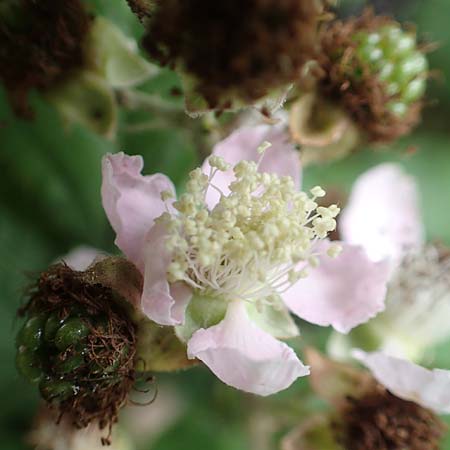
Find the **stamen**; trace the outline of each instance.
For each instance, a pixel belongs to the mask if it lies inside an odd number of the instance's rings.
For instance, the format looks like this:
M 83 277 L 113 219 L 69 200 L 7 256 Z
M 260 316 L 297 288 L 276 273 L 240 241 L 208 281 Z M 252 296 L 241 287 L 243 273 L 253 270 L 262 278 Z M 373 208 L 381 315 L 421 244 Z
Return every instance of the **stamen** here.
M 168 223 L 169 235 L 166 242 L 172 254 L 172 263 L 168 266 L 169 281 L 183 281 L 206 296 L 223 298 L 228 301 L 238 299 L 253 302 L 259 306 L 276 304 L 279 295 L 307 274 L 307 267 L 319 265 L 316 243 L 336 227 L 335 218 L 339 211 L 335 204 L 329 208 L 319 207 L 314 200 L 326 194 L 321 187 L 316 187 L 311 190 L 312 197 L 303 192 L 297 192 L 292 178 L 259 172 L 258 168 L 270 143 L 265 142 L 257 149 L 261 156 L 258 162 L 241 161 L 233 167 L 222 158 L 214 155 L 209 158 L 211 169 L 208 177 L 198 169 L 191 172 L 185 193 L 173 205 L 179 214 L 164 216 Z M 214 176 L 220 171 L 230 170 L 234 171 L 235 179 L 229 186 L 230 194 L 226 196 L 213 182 Z M 211 187 L 221 194 L 220 199 L 213 209 L 209 210 L 205 200 L 207 190 Z M 328 250 L 329 256 L 337 256 L 339 247 L 335 245 Z

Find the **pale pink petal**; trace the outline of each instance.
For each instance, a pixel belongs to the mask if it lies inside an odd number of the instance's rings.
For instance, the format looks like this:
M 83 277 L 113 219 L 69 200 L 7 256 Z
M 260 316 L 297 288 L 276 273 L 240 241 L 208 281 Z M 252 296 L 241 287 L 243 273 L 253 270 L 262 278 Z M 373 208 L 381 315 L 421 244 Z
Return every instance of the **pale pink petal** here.
M 299 377 L 309 375 L 309 368 L 303 365 L 291 348 L 260 329 L 248 318 L 244 302 L 235 301 L 229 305 L 225 318 L 218 324 L 209 328 L 196 331 L 188 343 L 188 357 L 201 359 L 218 378 L 227 384 L 241 390 L 264 396 L 270 395 L 287 388 Z
M 161 192 L 168 190 L 175 193 L 174 186 L 165 175 L 157 174 L 150 176 L 143 176 L 141 172 L 143 167 L 143 160 L 141 156 L 129 156 L 122 153 L 106 155 L 103 160 L 103 170 L 102 195 L 103 206 L 110 222 L 116 234 L 116 245 L 123 251 L 125 255 L 141 269 L 143 268 L 142 250 L 145 237 L 147 233 L 153 225 L 154 219 L 162 214 L 166 208 L 160 197 Z
M 105 253 L 98 249 L 92 247 L 86 246 L 78 246 L 73 249 L 66 255 L 57 259 L 60 261 L 62 261 L 74 270 L 79 271 L 84 271 L 98 258 L 105 256 Z
M 430 409 L 438 413 L 446 414 L 450 414 L 450 371 L 439 369 L 430 370 L 408 361 L 379 352 L 367 353 L 361 350 L 353 350 L 352 355 L 367 367 L 368 367 L 377 381 L 388 389 L 393 394 L 400 398 L 415 402 L 426 408 Z
M 392 163 L 384 163 L 366 172 L 358 178 L 353 187 L 349 201 L 341 215 L 339 223 L 340 231 L 343 240 L 356 245 L 362 245 L 373 260 L 380 260 L 389 257 L 396 263 L 404 256 L 405 252 L 419 248 L 424 239 L 424 229 L 420 212 L 418 188 L 414 179 L 405 173 L 400 165 Z
M 281 176 L 291 176 L 294 180 L 298 188 L 300 188 L 301 169 L 299 156 L 283 126 L 279 126 L 260 125 L 258 126 L 241 128 L 235 131 L 229 136 L 215 146 L 212 153 L 215 155 L 223 157 L 225 161 L 233 165 L 242 160 L 254 161 L 258 161 L 261 156 L 256 149 L 265 141 L 271 142 L 272 146 L 266 151 L 259 168 L 260 172 L 276 173 Z M 228 186 L 235 179 L 232 170 L 225 172 L 218 172 L 214 178 L 214 184 L 221 189 L 226 196 L 229 192 Z M 218 192 L 209 188 L 207 198 L 208 204 L 212 207 L 218 202 L 219 198 Z M 210 171 L 210 167 L 206 159 L 202 170 L 208 175 Z
M 389 265 L 386 261 L 380 262 L 371 261 L 362 247 L 341 243 L 343 249 L 341 254 L 334 259 L 325 254 L 319 258 L 321 264 L 316 268 L 308 269 L 309 273 L 307 277 L 299 280 L 296 284 L 283 294 L 283 299 L 292 312 L 307 321 L 323 326 L 331 326 L 341 333 L 347 333 L 353 328 L 367 321 L 385 308 L 385 302 L 386 288 L 389 277 Z M 325 242 L 320 247 L 322 252 L 329 243 Z
M 141 307 L 144 314 L 157 323 L 163 325 L 179 325 L 184 322 L 185 310 L 191 298 L 192 293 L 188 286 L 181 282 L 170 285 L 167 280 L 167 269 L 171 259 L 170 255 L 165 246 L 166 229 L 164 223 L 155 223 L 145 238 L 144 251 L 144 259 L 145 263 L 144 276 L 144 282 Z

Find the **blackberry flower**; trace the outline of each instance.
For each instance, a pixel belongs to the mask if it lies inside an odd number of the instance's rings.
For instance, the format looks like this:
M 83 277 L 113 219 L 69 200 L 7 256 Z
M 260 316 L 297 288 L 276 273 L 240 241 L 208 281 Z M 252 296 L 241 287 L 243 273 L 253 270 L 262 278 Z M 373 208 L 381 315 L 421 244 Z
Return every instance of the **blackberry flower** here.
M 104 157 L 102 194 L 105 211 L 117 235 L 116 243 L 126 255 L 142 272 L 144 280 L 141 308 L 149 318 L 162 325 L 173 326 L 178 337 L 187 344 L 187 357 L 203 361 L 219 379 L 236 388 L 265 397 L 286 388 L 297 378 L 310 373 L 292 349 L 278 339 L 298 336 L 298 329 L 289 314 L 289 310 L 306 320 L 323 326 L 330 325 L 344 332 L 366 321 L 384 307 L 387 266 L 383 263 L 372 263 L 361 248 L 328 242 L 327 235 L 334 230 L 339 209 L 336 205 L 321 206 L 315 201 L 326 194 L 317 186 L 308 192 L 300 192 L 300 170 L 295 149 L 281 137 L 275 127 L 260 126 L 240 129 L 218 144 L 203 166 L 192 171 L 183 194 L 175 201 L 174 186 L 164 175 L 142 176 L 143 160 L 139 157 L 120 153 Z

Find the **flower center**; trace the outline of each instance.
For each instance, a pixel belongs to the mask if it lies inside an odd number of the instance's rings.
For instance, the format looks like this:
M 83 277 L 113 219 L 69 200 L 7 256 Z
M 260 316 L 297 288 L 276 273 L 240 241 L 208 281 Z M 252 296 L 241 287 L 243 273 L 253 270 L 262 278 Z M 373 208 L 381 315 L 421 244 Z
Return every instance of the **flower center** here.
M 231 166 L 218 156 L 211 156 L 209 162 L 211 169 L 208 176 L 198 169 L 191 172 L 186 191 L 174 205 L 179 214 L 173 215 L 166 213 L 159 219 L 166 222 L 168 229 L 167 247 L 172 254 L 172 261 L 168 269 L 169 281 L 183 281 L 202 294 L 211 297 L 220 297 L 229 301 L 238 299 L 272 304 L 286 290 L 307 274 L 307 268 L 318 264 L 317 241 L 326 237 L 336 226 L 335 216 L 340 212 L 337 206 L 321 207 L 315 202 L 316 198 L 324 196 L 325 192 L 319 187 L 312 188 L 311 195 L 296 191 L 294 182 L 291 177 L 259 172 L 258 168 L 265 151 L 271 145 L 265 142 L 259 149 L 261 156 L 260 162 L 241 161 L 232 168 L 235 178 L 229 185 L 229 194 L 224 193 L 213 183 L 216 173 L 230 170 Z M 208 189 L 214 189 L 220 193 L 220 201 L 210 210 L 206 201 Z M 332 246 L 327 252 L 332 256 L 338 253 L 338 246 Z

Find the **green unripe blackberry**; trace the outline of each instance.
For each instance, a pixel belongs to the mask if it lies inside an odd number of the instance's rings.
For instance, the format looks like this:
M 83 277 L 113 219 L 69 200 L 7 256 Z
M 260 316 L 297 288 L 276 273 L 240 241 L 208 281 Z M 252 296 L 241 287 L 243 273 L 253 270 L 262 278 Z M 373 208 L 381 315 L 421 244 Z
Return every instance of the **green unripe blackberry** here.
M 369 10 L 358 18 L 352 18 L 344 22 L 337 21 L 331 24 L 325 29 L 322 39 L 322 54 L 320 60 L 324 75 L 318 87 L 327 98 L 332 97 L 347 110 L 370 141 L 385 143 L 391 141 L 408 132 L 418 122 L 428 74 L 428 63 L 425 55 L 418 45 L 415 32 L 405 29 L 391 18 L 376 16 Z
M 425 91 L 428 66 L 427 58 L 417 49 L 415 35 L 411 32 L 405 31 L 398 25 L 393 24 L 380 27 L 378 31 L 357 33 L 354 38 L 357 44 L 356 51 L 357 57 L 361 59 L 361 63 L 368 68 L 370 72 L 385 84 L 384 88 L 387 94 L 394 98 L 387 103 L 386 107 L 393 113 L 401 117 L 407 113 L 409 105 L 422 97 Z
M 77 272 L 62 264 L 57 264 L 42 274 L 32 290 L 31 297 L 27 304 L 21 311 L 26 320 L 17 335 L 16 343 L 17 347 L 16 363 L 18 371 L 30 382 L 37 384 L 42 398 L 57 408 L 61 414 L 67 414 L 77 426 L 87 426 L 93 419 L 103 427 L 115 421 L 119 408 L 123 405 L 134 382 L 134 357 L 136 349 L 136 328 L 119 299 L 118 293 L 99 282 L 95 271 Z

